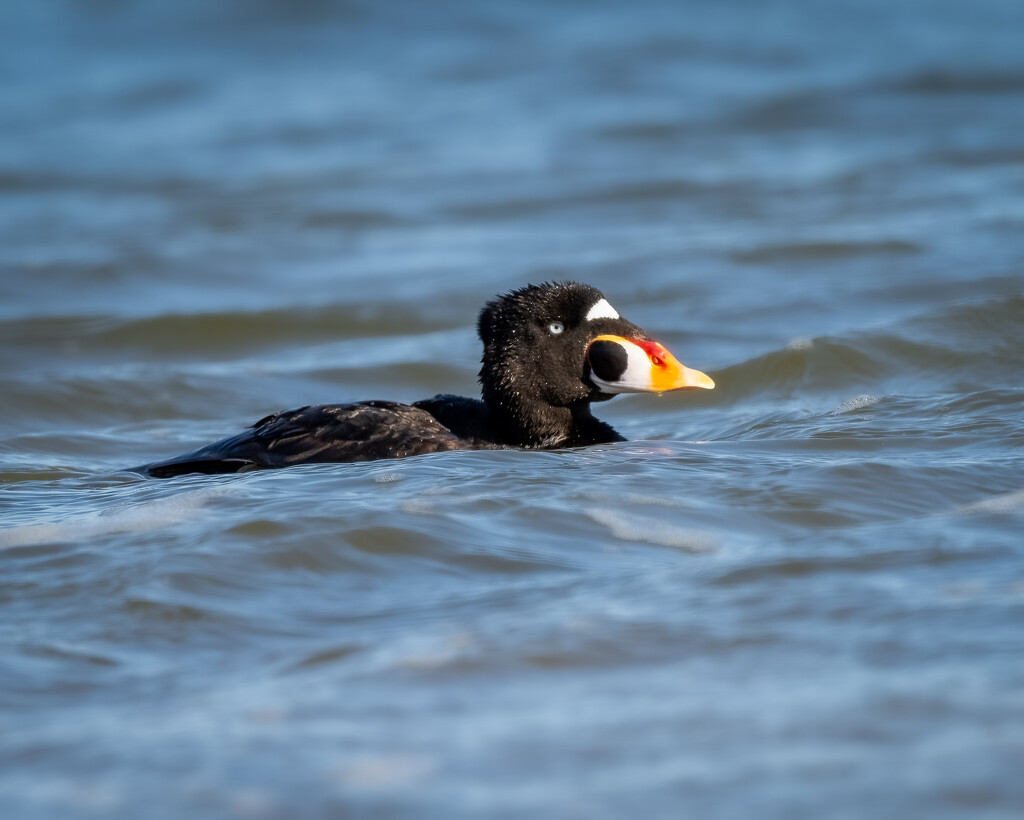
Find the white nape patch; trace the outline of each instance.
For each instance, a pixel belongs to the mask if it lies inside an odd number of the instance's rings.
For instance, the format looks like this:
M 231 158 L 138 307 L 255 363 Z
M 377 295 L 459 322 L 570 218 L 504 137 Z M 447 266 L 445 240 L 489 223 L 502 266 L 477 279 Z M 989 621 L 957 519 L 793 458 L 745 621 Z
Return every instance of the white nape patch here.
M 592 306 L 586 316 L 586 320 L 592 321 L 599 318 L 620 319 L 620 315 L 610 304 L 606 299 L 602 298 Z

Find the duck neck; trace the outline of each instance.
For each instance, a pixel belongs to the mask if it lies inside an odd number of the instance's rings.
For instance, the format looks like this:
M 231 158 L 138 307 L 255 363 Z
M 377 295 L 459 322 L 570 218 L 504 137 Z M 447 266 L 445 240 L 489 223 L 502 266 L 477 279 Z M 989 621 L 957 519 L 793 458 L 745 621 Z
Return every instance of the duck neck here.
M 490 397 L 485 389 L 484 397 L 503 440 L 507 443 L 515 446 L 542 449 L 578 446 L 624 440 L 610 426 L 594 418 L 590 410 L 590 402 L 580 402 L 568 407 L 553 406 L 542 401 L 525 397 L 521 394 Z

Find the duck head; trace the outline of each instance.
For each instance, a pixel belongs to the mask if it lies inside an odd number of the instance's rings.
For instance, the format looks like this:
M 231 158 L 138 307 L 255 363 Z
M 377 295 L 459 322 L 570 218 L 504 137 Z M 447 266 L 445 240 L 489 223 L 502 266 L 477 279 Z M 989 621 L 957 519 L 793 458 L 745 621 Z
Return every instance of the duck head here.
M 589 403 L 608 399 L 622 392 L 665 392 L 689 388 L 714 388 L 714 381 L 701 372 L 685 367 L 661 344 L 651 339 L 643 329 L 621 317 L 600 291 L 586 284 L 570 282 L 530 285 L 496 298 L 483 307 L 477 327 L 484 348 L 480 376 L 484 401 L 499 420 L 521 437 L 517 444 L 529 446 L 554 446 L 573 437 L 573 428 L 591 421 Z

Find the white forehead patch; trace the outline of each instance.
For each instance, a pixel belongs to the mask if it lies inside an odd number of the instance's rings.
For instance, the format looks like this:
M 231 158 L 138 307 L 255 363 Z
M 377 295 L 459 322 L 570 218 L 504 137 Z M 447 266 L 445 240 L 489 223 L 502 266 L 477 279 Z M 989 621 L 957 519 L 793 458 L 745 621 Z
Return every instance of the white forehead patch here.
M 600 318 L 619 319 L 620 315 L 610 304 L 606 299 L 602 298 L 591 307 L 586 316 L 587 321 L 592 321 Z

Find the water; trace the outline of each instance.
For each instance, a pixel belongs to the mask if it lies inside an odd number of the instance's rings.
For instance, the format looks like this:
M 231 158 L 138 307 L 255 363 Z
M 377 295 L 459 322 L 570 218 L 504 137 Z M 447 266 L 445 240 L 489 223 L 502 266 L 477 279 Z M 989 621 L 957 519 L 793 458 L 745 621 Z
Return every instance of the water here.
M 6 817 L 320 816 L 1010 818 L 1024 813 L 1024 383 L 1024 6 L 1002 2 L 499 4 L 156 3 L 29 3 L 4 11 L 0 77 L 0 610 L 0 812 Z M 631 442 L 568 452 L 456 452 L 406 460 L 153 482 L 122 470 L 223 437 L 275 409 L 310 403 L 477 392 L 476 311 L 497 292 L 547 278 L 585 280 L 719 387 L 709 394 L 623 397 L 598 408 Z

